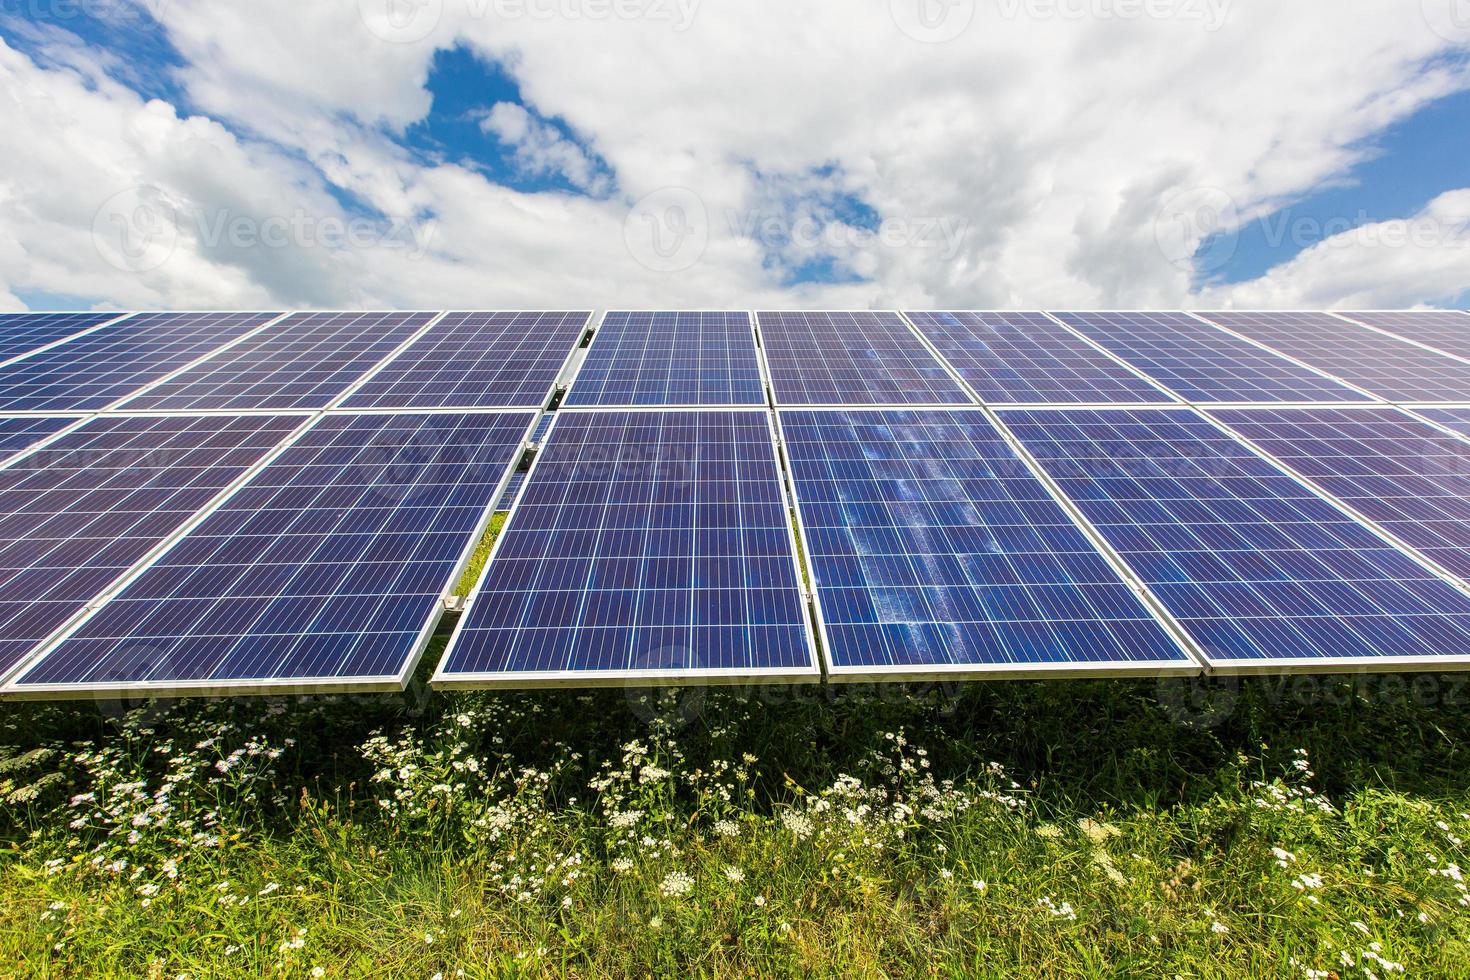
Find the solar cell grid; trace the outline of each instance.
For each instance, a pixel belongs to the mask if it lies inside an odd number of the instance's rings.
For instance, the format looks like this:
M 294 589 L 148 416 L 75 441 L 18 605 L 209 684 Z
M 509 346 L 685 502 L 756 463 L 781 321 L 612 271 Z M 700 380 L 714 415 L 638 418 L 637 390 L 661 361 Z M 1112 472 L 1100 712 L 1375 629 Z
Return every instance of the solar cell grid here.
M 632 679 L 813 678 L 817 675 L 794 560 L 791 529 L 776 463 L 769 419 L 763 411 L 561 412 L 435 677 L 435 684 L 530 686 L 568 680 L 584 684 Z
M 1456 356 L 1470 358 L 1470 318 L 1457 311 L 1433 311 L 1346 312 L 1341 315 Z
M 35 646 L 58 629 L 302 423 L 299 417 L 259 416 L 241 417 L 98 417 L 0 471 L 0 676 L 9 671 Z
M 1190 402 L 1350 402 L 1370 400 L 1363 393 L 1180 312 L 1072 312 L 1055 314 L 1062 321 Z
M 1048 669 L 1086 673 L 1128 669 L 1151 672 L 1198 669 L 981 412 L 968 411 L 851 411 L 782 411 L 781 424 L 826 637 L 824 645 L 832 677 L 915 676 L 937 673 L 1039 673 Z
M 114 311 L 81 313 L 28 313 L 0 314 L 0 362 L 40 348 L 125 314 Z
M 587 311 L 497 312 L 459 311 L 446 313 L 429 331 L 392 360 L 344 401 L 345 407 L 414 409 L 443 408 L 542 407 L 548 400 L 569 355 L 580 340 L 590 315 Z
M 1322 312 L 1214 312 L 1200 315 L 1385 399 L 1403 402 L 1470 401 L 1470 365 Z
M 78 417 L 38 416 L 0 417 L 0 464 L 12 456 L 27 449 L 49 436 L 76 422 Z
M 433 313 L 373 312 L 314 312 L 292 314 L 264 331 L 151 388 L 120 406 L 129 410 L 283 410 L 324 408 L 434 317 Z
M 969 404 L 972 400 L 895 312 L 759 312 L 756 317 L 777 403 L 788 405 L 897 404 Z
M 1153 385 L 1040 312 L 910 312 L 906 314 L 984 402 L 998 404 L 1047 403 L 1167 403 L 1174 400 Z
M 1470 579 L 1470 443 L 1445 433 L 1398 410 L 1386 409 L 1276 409 L 1222 410 L 1211 414 L 1301 475 L 1458 576 Z
M 1452 408 L 1434 408 L 1416 409 L 1414 413 L 1424 417 L 1462 436 L 1470 437 L 1470 408 Z
M 14 690 L 43 692 L 56 684 L 98 688 L 146 684 L 169 690 L 319 689 L 337 684 L 397 688 L 412 667 L 438 618 L 442 598 L 487 517 L 487 510 L 532 419 L 529 412 L 468 414 L 327 414 L 23 675 Z
M 763 405 L 765 397 L 749 315 L 743 312 L 614 312 L 605 316 L 566 400 L 567 406 Z
M 1191 410 L 1006 410 L 1001 417 L 1088 518 L 1220 669 L 1303 667 L 1313 669 L 1362 665 L 1369 659 L 1422 666 L 1461 662 L 1470 656 L 1470 597 Z
M 256 312 L 208 312 L 200 313 L 140 313 L 0 368 L 0 411 L 64 412 L 102 409 L 272 320 L 280 314 Z

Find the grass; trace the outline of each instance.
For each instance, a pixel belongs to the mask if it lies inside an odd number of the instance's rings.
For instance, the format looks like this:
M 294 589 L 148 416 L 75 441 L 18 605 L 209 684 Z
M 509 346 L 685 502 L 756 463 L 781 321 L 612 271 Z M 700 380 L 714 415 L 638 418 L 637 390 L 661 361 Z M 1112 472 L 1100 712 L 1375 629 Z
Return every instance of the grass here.
M 1470 687 L 1465 676 L 1364 675 L 1333 680 L 1265 678 L 1238 682 L 1077 682 L 720 690 L 429 694 L 420 679 L 402 696 L 0 706 L 0 961 L 10 976 L 532 976 L 721 975 L 1350 976 L 1470 976 L 1470 899 L 1460 873 L 1470 832 Z

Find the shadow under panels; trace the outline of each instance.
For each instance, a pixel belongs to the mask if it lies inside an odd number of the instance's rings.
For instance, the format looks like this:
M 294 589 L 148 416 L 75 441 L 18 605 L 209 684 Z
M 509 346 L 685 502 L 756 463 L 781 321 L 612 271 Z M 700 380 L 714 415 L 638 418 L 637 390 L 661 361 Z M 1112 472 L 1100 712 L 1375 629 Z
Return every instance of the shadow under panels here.
M 468 413 L 326 413 L 157 556 L 122 582 L 113 596 L 73 624 L 7 686 L 6 693 L 23 697 L 64 697 L 88 694 L 211 694 L 400 689 L 427 644 L 443 609 L 443 602 L 489 519 L 491 506 L 523 444 L 535 415 L 532 411 Z M 235 424 L 263 425 L 271 416 L 236 419 Z M 189 467 L 170 466 L 163 474 L 187 472 Z

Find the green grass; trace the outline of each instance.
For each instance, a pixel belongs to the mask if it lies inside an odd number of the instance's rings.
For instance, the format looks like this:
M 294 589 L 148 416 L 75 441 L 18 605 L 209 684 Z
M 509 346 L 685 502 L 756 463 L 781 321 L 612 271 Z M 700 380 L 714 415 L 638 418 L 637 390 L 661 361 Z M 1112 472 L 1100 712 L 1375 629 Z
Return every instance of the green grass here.
M 1342 976 L 1470 976 L 1470 899 L 1459 876 L 1470 832 L 1470 688 L 1464 675 L 1215 682 L 1078 682 L 645 692 L 429 695 L 420 677 L 405 695 L 147 704 L 10 704 L 0 710 L 0 962 L 11 976 L 338 976 L 724 975 Z

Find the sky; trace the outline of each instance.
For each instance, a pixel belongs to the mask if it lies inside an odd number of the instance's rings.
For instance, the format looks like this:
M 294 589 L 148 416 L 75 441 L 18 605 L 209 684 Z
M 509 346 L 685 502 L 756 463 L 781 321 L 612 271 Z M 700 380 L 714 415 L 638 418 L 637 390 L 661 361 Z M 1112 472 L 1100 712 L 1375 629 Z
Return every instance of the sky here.
M 806 309 L 1400 308 L 1470 304 L 1470 0 L 531 0 L 0 0 L 0 310 L 274 308 L 773 308 Z

